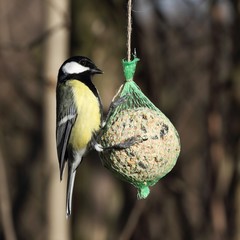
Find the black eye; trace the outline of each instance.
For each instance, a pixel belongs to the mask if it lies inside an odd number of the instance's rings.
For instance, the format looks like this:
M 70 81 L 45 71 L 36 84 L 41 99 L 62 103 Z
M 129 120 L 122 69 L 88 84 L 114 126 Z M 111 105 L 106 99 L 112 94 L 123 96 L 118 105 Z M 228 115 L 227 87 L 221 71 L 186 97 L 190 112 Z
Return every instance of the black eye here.
M 87 65 L 87 61 L 85 60 L 81 60 L 80 63 L 81 65 L 86 66 Z

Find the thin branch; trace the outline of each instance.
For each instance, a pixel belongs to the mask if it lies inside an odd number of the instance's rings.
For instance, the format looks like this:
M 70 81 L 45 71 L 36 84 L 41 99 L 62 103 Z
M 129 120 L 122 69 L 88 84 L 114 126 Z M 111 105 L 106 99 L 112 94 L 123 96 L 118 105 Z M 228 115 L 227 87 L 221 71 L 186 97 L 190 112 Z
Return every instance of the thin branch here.
M 132 211 L 124 228 L 120 236 L 119 240 L 126 240 L 130 239 L 133 233 L 136 228 L 140 217 L 145 209 L 147 201 L 148 200 L 139 200 L 137 201 L 136 201 L 135 205 Z

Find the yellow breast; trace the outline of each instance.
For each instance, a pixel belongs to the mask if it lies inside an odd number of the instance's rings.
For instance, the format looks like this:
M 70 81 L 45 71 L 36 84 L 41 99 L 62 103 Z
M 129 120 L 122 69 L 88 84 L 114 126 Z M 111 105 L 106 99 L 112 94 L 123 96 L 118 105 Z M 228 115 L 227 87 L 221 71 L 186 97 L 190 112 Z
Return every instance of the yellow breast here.
M 78 115 L 74 126 L 72 130 L 69 142 L 75 150 L 79 150 L 85 148 L 92 138 L 92 134 L 100 129 L 100 123 L 101 119 L 100 106 L 99 102 L 97 98 L 89 88 L 83 83 L 79 81 L 75 80 L 71 80 L 66 83 L 73 87 L 72 88 Z

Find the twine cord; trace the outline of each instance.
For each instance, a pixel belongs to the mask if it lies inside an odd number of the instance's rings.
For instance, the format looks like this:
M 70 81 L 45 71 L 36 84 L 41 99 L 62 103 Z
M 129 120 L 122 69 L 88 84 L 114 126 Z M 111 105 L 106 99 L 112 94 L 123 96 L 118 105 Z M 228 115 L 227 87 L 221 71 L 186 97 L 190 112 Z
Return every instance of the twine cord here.
M 132 26 L 132 0 L 128 0 L 128 19 L 127 34 L 127 60 L 130 61 L 131 61 L 131 42 Z
M 134 58 L 131 62 L 131 44 L 132 26 L 132 0 L 128 0 L 127 10 L 128 14 L 127 29 L 127 60 L 124 60 L 122 61 L 125 78 L 127 82 L 129 81 L 133 81 L 133 77 L 135 72 L 136 66 L 136 65 L 139 60 L 136 56 L 136 51 L 135 49 L 133 56 Z

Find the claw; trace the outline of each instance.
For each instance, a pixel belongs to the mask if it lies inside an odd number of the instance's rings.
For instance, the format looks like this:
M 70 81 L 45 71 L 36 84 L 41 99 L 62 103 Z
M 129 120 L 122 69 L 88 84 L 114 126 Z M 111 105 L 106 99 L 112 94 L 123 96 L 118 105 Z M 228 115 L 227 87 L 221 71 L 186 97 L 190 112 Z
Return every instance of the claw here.
M 111 102 L 108 113 L 107 114 L 106 120 L 104 122 L 106 123 L 110 117 L 115 108 L 124 103 L 128 100 L 126 99 L 132 94 L 127 94 L 123 96 L 118 98 L 118 99 Z M 103 127 L 106 125 L 104 124 L 102 127 Z
M 142 142 L 143 141 L 138 138 L 140 137 L 132 137 L 130 138 L 129 138 L 123 142 L 121 143 L 116 144 L 111 146 L 105 147 L 104 146 L 103 151 L 110 150 L 119 150 L 126 149 L 138 143 Z
M 127 94 L 123 96 L 118 98 L 118 99 L 113 101 L 110 107 L 111 108 L 112 106 L 113 109 L 120 105 L 121 104 L 126 102 L 128 97 L 131 95 L 129 94 Z

